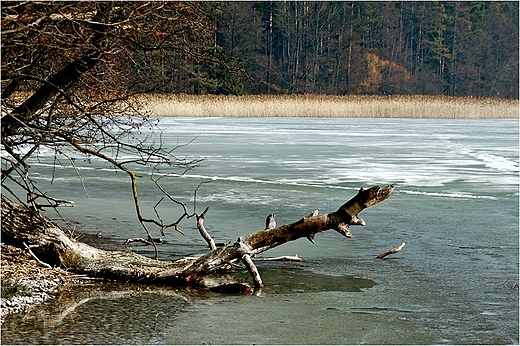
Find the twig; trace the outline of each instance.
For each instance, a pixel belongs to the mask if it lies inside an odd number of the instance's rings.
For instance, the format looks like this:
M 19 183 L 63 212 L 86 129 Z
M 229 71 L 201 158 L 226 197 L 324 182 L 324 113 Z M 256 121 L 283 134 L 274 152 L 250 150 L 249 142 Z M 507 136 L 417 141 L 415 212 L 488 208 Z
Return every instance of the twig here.
M 403 243 L 398 246 L 394 248 L 384 252 L 377 256 L 376 259 L 382 259 L 387 256 L 391 254 L 397 253 L 398 252 L 402 250 L 403 247 L 404 249 L 405 243 L 404 241 Z
M 139 238 L 139 237 L 137 238 L 130 238 L 125 241 L 123 245 L 129 244 L 135 242 L 140 242 L 145 244 L 146 245 L 151 245 L 155 244 L 151 241 L 147 240 L 143 238 Z
M 204 184 L 211 183 L 211 181 L 201 181 L 195 190 L 194 193 L 193 210 L 194 215 L 196 212 L 196 207 L 197 193 L 199 188 Z M 202 213 L 205 214 L 205 212 Z
M 267 258 L 261 259 L 264 261 L 280 261 L 299 262 L 304 262 L 305 260 L 301 258 L 296 254 L 293 256 L 283 256 Z
M 158 205 L 164 200 L 164 197 L 162 197 L 155 205 L 153 208 L 158 219 L 161 225 L 161 227 L 160 231 L 162 236 L 166 236 L 165 235 L 164 231 L 165 227 L 163 220 L 161 218 L 159 213 L 157 209 Z
M 53 269 L 52 268 L 52 266 L 40 260 L 32 251 L 28 245 L 24 242 L 23 243 L 23 244 L 33 258 L 41 265 L 47 268 Z

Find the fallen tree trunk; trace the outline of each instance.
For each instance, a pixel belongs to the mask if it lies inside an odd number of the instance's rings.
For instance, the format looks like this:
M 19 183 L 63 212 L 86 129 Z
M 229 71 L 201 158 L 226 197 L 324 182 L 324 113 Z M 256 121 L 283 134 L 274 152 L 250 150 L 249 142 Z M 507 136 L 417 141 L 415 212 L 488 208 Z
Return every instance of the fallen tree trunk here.
M 131 252 L 102 250 L 74 240 L 67 236 L 66 232 L 50 219 L 19 204 L 2 195 L 2 241 L 21 247 L 23 243 L 27 244 L 41 261 L 69 268 L 76 272 L 93 276 L 134 282 L 153 283 L 164 283 L 176 285 L 203 285 L 203 278 L 221 269 L 229 268 L 231 262 L 242 261 L 252 275 L 256 287 L 263 287 L 260 275 L 252 259 L 260 253 L 290 241 L 305 237 L 313 243 L 315 234 L 332 228 L 346 237 L 352 237 L 349 225 L 365 225 L 365 221 L 358 217 L 359 212 L 388 198 L 394 189 L 394 184 L 381 189 L 378 185 L 368 189 L 360 189 L 358 194 L 334 212 L 322 214 L 316 212 L 293 223 L 267 229 L 241 237 L 232 245 L 215 246 L 213 241 L 206 231 L 205 238 L 212 250 L 197 258 L 185 258 L 174 262 L 154 260 Z M 199 229 L 202 224 L 206 211 L 197 218 Z

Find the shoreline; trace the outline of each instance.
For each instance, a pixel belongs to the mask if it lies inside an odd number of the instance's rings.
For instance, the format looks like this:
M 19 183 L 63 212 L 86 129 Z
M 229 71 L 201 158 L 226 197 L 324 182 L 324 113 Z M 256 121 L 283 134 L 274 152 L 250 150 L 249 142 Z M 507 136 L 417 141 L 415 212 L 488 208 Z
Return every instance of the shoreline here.
M 329 118 L 406 118 L 429 119 L 518 119 L 520 112 L 519 100 L 489 98 L 406 95 L 380 96 L 352 95 L 343 96 L 323 95 L 247 95 L 241 96 L 209 95 L 163 94 L 142 94 L 133 97 L 141 104 L 142 108 L 153 116 L 162 117 L 276 117 Z
M 48 300 L 57 296 L 60 292 L 84 284 L 93 282 L 84 276 L 72 273 L 59 268 L 50 268 L 43 265 L 31 256 L 27 251 L 20 248 L 2 243 L 1 246 L 1 269 L 0 274 L 2 286 L 1 288 L 0 309 L 0 325 L 4 323 L 6 316 L 21 312 L 28 312 L 33 308 Z

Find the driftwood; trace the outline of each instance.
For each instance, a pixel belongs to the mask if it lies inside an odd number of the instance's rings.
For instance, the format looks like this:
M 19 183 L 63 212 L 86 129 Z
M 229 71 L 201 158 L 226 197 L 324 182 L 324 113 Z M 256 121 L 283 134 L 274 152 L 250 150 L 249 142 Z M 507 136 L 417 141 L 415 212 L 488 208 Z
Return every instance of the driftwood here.
M 138 237 L 136 238 L 130 238 L 125 241 L 124 244 L 125 245 L 137 242 L 143 243 L 145 245 L 153 245 L 153 242 L 143 238 Z
M 253 261 L 255 256 L 276 246 L 304 237 L 313 242 L 315 234 L 332 228 L 346 237 L 352 237 L 349 225 L 365 225 L 365 221 L 358 216 L 361 211 L 388 198 L 394 189 L 394 184 L 381 189 L 378 185 L 368 189 L 360 189 L 356 195 L 336 211 L 322 214 L 316 212 L 293 223 L 271 228 L 275 223 L 268 224 L 265 230 L 238 238 L 234 245 L 215 244 L 203 226 L 204 217 L 208 209 L 196 217 L 199 230 L 212 250 L 197 258 L 184 258 L 174 262 L 154 260 L 131 252 L 101 250 L 69 238 L 61 228 L 51 220 L 42 215 L 14 202 L 2 194 L 2 241 L 16 245 L 26 243 L 42 261 L 68 268 L 76 272 L 98 277 L 144 283 L 160 283 L 176 285 L 204 285 L 204 277 L 224 269 L 229 269 L 232 263 L 240 261 L 246 266 L 253 278 L 256 287 L 263 287 L 260 274 Z
M 392 249 L 386 251 L 380 254 L 375 258 L 377 259 L 382 259 L 387 256 L 391 254 L 394 254 L 400 251 L 404 248 L 405 244 L 405 242 L 402 243 L 396 247 Z
M 305 260 L 301 258 L 296 254 L 293 256 L 282 256 L 276 257 L 264 258 L 261 260 L 266 261 L 276 261 L 295 262 L 304 262 Z

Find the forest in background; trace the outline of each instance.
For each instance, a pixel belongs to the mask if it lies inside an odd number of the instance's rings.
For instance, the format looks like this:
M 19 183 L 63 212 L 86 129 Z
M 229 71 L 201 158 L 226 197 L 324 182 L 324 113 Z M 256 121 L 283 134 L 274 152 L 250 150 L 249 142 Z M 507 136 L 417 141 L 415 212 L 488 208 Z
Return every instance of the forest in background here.
M 151 51 L 153 64 L 161 64 L 160 68 L 151 68 L 145 58 L 140 65 L 141 71 L 156 71 L 147 82 L 140 80 L 135 91 L 149 91 L 153 80 L 155 91 L 168 93 L 175 92 L 194 94 L 322 94 L 336 95 L 357 94 L 410 94 L 518 98 L 519 44 L 519 2 L 417 2 L 413 1 L 349 2 L 272 2 L 236 2 L 206 2 L 205 9 L 214 19 L 215 33 L 213 39 L 201 43 L 206 52 L 224 59 L 225 63 L 197 63 L 179 51 Z

